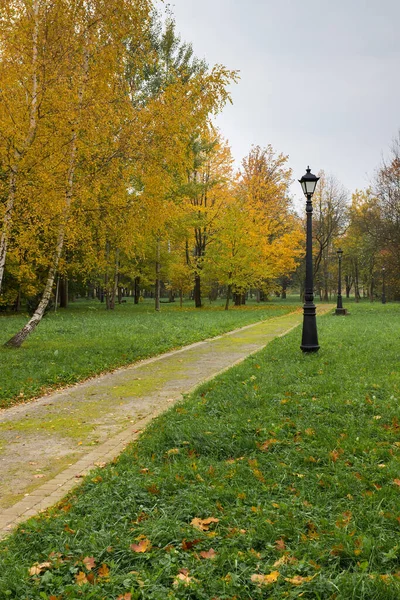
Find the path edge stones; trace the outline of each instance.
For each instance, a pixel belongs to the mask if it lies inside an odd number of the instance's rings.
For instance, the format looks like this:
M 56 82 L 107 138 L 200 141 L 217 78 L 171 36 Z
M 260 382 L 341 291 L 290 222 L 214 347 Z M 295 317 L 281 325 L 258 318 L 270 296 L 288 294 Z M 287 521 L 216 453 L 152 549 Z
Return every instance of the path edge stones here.
M 78 486 L 84 477 L 93 469 L 116 458 L 124 451 L 128 444 L 138 439 L 143 430 L 151 421 L 170 408 L 181 399 L 182 393 L 176 397 L 165 401 L 163 405 L 136 422 L 133 430 L 132 426 L 110 438 L 53 478 L 28 494 L 14 505 L 2 511 L 0 515 L 0 540 L 11 534 L 15 527 L 26 520 L 43 512 L 61 500 L 73 489 Z M 239 333 L 239 332 L 273 320 L 268 319 L 250 324 L 238 329 L 147 359 L 95 378 L 97 380 L 112 377 L 114 373 L 133 368 L 138 365 L 149 364 L 207 343 L 211 341 Z M 238 365 L 251 356 L 259 352 L 274 339 L 283 337 L 301 325 L 301 318 L 298 323 L 291 325 L 283 332 L 266 341 L 264 346 L 255 350 L 240 358 L 221 370 L 199 381 L 184 393 L 191 394 L 196 388 Z M 325 314 L 332 309 L 331 305 L 319 306 L 319 314 Z M 8 410 L 17 412 L 22 408 L 26 409 L 26 405 L 19 405 Z M 48 401 L 48 395 L 33 402 Z M 88 381 L 68 387 L 86 386 Z M 296 311 L 282 317 L 275 317 L 276 320 L 295 314 Z M 94 377 L 89 382 L 93 385 Z M 59 393 L 63 390 L 59 390 L 55 394 Z

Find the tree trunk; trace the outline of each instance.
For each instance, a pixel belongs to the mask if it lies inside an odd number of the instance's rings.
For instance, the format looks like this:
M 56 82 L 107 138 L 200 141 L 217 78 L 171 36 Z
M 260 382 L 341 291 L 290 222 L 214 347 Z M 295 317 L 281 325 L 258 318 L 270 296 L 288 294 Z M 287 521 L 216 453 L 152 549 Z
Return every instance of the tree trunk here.
M 347 274 L 345 277 L 346 296 L 346 298 L 350 298 L 350 291 L 351 289 L 350 278 Z
M 229 308 L 229 301 L 230 301 L 232 285 L 230 283 L 227 287 L 227 294 L 226 298 L 225 309 L 223 310 L 228 310 Z
M 160 247 L 160 241 L 158 238 L 156 249 L 156 270 L 155 293 L 155 310 L 159 312 L 160 310 L 160 295 L 161 291 L 160 270 L 161 272 L 160 255 L 161 252 Z
M 182 287 L 179 291 L 180 304 L 180 308 L 182 308 L 183 304 L 183 292 Z
M 359 282 L 358 266 L 358 262 L 356 262 L 355 269 L 355 277 L 354 281 L 355 291 L 355 302 L 358 303 L 360 299 Z
M 32 36 L 32 78 L 31 99 L 29 111 L 29 126 L 27 134 L 21 148 L 14 151 L 14 159 L 10 169 L 9 184 L 9 190 L 3 220 L 2 234 L 0 240 L 0 292 L 1 294 L 9 238 L 12 224 L 12 216 L 14 207 L 17 185 L 17 180 L 20 163 L 35 139 L 37 126 L 38 94 L 38 78 L 37 73 L 38 51 L 39 17 L 39 0 L 34 0 L 32 6 L 32 13 L 35 24 Z
M 136 276 L 134 280 L 134 303 L 135 305 L 139 304 L 140 292 L 140 277 L 138 276 Z
M 198 273 L 195 275 L 194 284 L 194 292 L 193 290 L 195 306 L 196 308 L 200 308 L 202 307 L 201 296 L 201 279 L 199 274 Z
M 256 302 L 260 304 L 261 298 L 260 290 L 258 288 L 255 293 L 256 297 Z
M 19 289 L 16 300 L 15 300 L 14 304 L 13 309 L 15 312 L 19 312 L 21 308 L 21 289 Z
M 53 258 L 53 262 L 50 268 L 45 288 L 40 302 L 35 312 L 26 325 L 4 345 L 7 347 L 19 348 L 25 340 L 35 329 L 42 319 L 50 299 L 52 291 L 54 280 L 60 257 L 62 252 L 65 234 L 65 222 L 60 226 L 56 249 Z
M 59 304 L 60 308 L 67 308 L 68 306 L 68 279 L 66 276 L 62 276 L 61 278 L 60 276 L 59 298 Z
M 112 288 L 109 295 L 109 304 L 108 308 L 111 310 L 115 310 L 115 301 L 117 293 L 118 288 L 119 274 L 119 251 L 117 248 L 115 258 L 115 263 L 113 283 Z
M 4 345 L 8 347 L 18 348 L 35 329 L 42 319 L 49 302 L 51 295 L 55 277 L 62 252 L 64 243 L 67 221 L 69 215 L 72 199 L 74 187 L 74 178 L 76 165 L 77 143 L 77 135 L 78 123 L 75 123 L 72 129 L 69 163 L 67 173 L 66 184 L 64 198 L 65 200 L 58 232 L 57 241 L 43 294 L 40 302 L 36 310 L 31 318 L 26 325 Z M 83 90 L 84 82 L 78 92 L 79 104 L 79 110 L 82 106 L 84 88 Z M 86 77 L 88 73 L 88 66 L 89 56 L 85 52 L 84 59 L 84 71 Z

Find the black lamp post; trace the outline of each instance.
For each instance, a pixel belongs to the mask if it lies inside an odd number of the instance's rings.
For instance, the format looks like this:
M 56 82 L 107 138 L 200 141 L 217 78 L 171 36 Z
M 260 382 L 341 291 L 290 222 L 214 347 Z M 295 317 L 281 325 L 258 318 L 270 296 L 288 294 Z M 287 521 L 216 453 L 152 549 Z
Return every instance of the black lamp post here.
M 305 294 L 305 302 L 303 308 L 303 325 L 301 351 L 305 352 L 314 352 L 319 350 L 316 320 L 316 308 L 314 303 L 313 286 L 312 238 L 312 196 L 315 190 L 319 178 L 312 174 L 309 166 L 306 173 L 299 181 L 307 199 L 306 206 L 307 223 L 306 246 L 306 271 Z
M 347 314 L 347 310 L 343 308 L 342 300 L 341 287 L 341 269 L 343 250 L 339 248 L 337 251 L 338 259 L 338 286 L 337 303 L 337 307 L 335 311 L 336 316 L 337 315 L 345 315 Z
M 382 267 L 382 304 L 386 304 L 385 284 L 385 267 Z

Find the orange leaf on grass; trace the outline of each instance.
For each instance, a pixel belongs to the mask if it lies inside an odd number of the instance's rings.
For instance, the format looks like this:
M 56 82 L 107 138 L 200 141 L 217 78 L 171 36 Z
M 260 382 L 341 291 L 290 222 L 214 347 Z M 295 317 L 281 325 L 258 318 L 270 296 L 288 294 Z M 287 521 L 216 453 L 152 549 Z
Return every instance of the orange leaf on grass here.
M 208 531 L 209 529 L 209 525 L 212 523 L 218 523 L 220 519 L 212 517 L 211 517 L 204 519 L 196 518 L 192 519 L 191 524 L 194 527 L 202 531 Z
M 104 563 L 103 563 L 98 572 L 99 579 L 100 578 L 107 578 L 109 577 L 109 573 L 110 571 L 108 566 Z
M 393 482 L 395 485 L 400 486 L 400 479 L 394 479 Z
M 133 544 L 129 547 L 133 552 L 140 553 L 144 553 L 151 549 L 152 545 L 150 540 L 146 538 L 140 540 L 138 544 Z
M 200 539 L 190 540 L 183 539 L 183 540 L 181 545 L 183 550 L 189 550 L 194 546 L 200 543 L 201 541 Z
M 286 547 L 284 540 L 282 538 L 275 540 L 275 546 L 276 550 L 280 551 L 281 552 L 285 551 Z
M 132 594 L 129 592 L 128 592 L 123 595 L 121 595 L 116 599 L 119 600 L 131 600 L 132 598 Z
M 206 559 L 213 559 L 216 557 L 216 553 L 212 548 L 209 550 L 200 552 L 200 557 Z
M 77 584 L 77 585 L 81 586 L 85 584 L 89 583 L 85 573 L 82 571 L 81 571 L 76 575 L 75 576 L 75 580 Z
M 83 559 L 83 562 L 87 570 L 89 571 L 94 568 L 95 568 L 96 564 L 94 558 L 95 557 L 90 557 L 88 556 Z
M 181 569 L 179 573 L 175 578 L 173 584 L 175 586 L 182 584 L 186 586 L 191 585 L 189 584 L 193 581 L 197 581 L 191 576 L 189 576 L 189 572 L 188 569 Z
M 271 438 L 259 445 L 260 450 L 265 451 L 265 452 L 269 450 L 269 447 L 280 442 L 278 440 L 274 438 Z

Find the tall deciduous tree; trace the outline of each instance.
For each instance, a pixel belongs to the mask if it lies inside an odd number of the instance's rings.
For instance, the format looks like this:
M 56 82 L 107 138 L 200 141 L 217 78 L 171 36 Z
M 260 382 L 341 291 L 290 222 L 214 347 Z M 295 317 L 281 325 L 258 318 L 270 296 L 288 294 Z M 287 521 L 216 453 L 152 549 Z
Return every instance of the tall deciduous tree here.
M 19 346 L 39 323 L 48 304 L 68 229 L 73 203 L 86 195 L 91 197 L 91 191 L 78 176 L 81 164 L 85 162 L 92 163 L 90 154 L 98 154 L 104 145 L 108 146 L 110 137 L 118 145 L 120 137 L 119 130 L 123 130 L 130 121 L 131 103 L 129 99 L 125 71 L 126 40 L 129 35 L 141 37 L 143 31 L 148 25 L 150 4 L 145 0 L 133 0 L 121 3 L 116 0 L 104 4 L 101 0 L 93 0 L 84 3 L 77 0 L 68 4 L 69 11 L 58 10 L 57 23 L 60 29 L 69 28 L 71 35 L 67 36 L 74 50 L 64 54 L 63 47 L 58 48 L 64 58 L 61 80 L 63 84 L 60 95 L 49 104 L 50 111 L 57 101 L 62 107 L 56 112 L 54 137 L 59 140 L 62 163 L 53 173 L 58 196 L 56 202 L 58 206 L 57 229 L 49 263 L 49 270 L 42 297 L 35 312 L 23 329 L 7 342 L 8 346 Z M 61 9 L 61 2 L 56 5 Z M 60 45 L 63 39 L 60 35 Z

